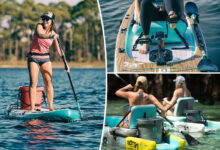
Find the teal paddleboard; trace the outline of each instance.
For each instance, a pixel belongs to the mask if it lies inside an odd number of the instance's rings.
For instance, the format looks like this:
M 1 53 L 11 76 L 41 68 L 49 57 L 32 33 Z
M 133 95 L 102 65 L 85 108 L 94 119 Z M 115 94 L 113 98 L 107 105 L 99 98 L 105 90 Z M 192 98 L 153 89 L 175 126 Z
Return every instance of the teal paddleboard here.
M 63 109 L 52 111 L 47 110 L 49 109 L 43 109 L 43 107 L 40 111 L 28 112 L 28 110 L 14 109 L 12 109 L 8 108 L 5 112 L 5 116 L 12 119 L 22 119 L 26 120 L 35 119 L 39 119 L 48 121 L 59 122 L 70 122 L 80 120 L 80 116 L 78 112 L 78 111 L 70 109 Z

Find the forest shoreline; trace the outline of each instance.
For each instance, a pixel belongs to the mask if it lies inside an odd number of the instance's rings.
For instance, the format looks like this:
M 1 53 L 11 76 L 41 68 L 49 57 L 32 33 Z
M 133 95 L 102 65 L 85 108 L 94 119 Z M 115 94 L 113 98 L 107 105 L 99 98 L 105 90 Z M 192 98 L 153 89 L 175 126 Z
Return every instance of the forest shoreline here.
M 94 61 L 92 62 L 68 62 L 69 67 L 72 68 L 105 68 L 105 62 L 101 61 L 102 62 L 98 61 Z M 27 68 L 27 62 L 25 61 L 0 61 L 0 68 Z M 62 61 L 57 61 L 59 62 L 52 61 L 52 64 L 53 68 L 64 68 L 64 65 Z

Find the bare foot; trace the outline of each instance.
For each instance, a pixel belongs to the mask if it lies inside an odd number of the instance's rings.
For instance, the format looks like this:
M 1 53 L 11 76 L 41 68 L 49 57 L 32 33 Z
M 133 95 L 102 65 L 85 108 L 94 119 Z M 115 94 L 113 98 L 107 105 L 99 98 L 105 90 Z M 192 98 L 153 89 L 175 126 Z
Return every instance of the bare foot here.
M 146 54 L 148 49 L 148 44 L 143 44 L 139 49 L 139 53 L 144 54 Z
M 28 110 L 24 113 L 26 114 L 27 113 L 32 113 L 36 110 L 34 110 L 30 109 L 32 110 Z
M 177 16 L 174 11 L 170 11 L 168 15 L 170 19 L 175 18 L 177 18 Z M 176 23 L 171 23 L 170 26 L 172 29 L 176 28 Z
M 48 109 L 51 111 L 55 111 L 55 109 L 53 108 Z

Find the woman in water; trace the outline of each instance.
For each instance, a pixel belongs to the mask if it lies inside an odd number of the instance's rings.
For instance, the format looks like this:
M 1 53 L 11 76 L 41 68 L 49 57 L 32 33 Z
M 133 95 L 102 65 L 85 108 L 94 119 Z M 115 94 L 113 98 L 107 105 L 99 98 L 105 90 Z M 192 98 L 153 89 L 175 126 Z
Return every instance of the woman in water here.
M 138 105 L 142 105 L 153 104 L 162 111 L 161 115 L 165 114 L 166 111 L 164 106 L 152 95 L 147 93 L 148 85 L 147 78 L 144 76 L 139 76 L 136 81 L 136 83 L 134 87 L 134 91 L 130 91 L 133 89 L 133 86 L 130 84 L 116 91 L 116 95 L 123 98 L 128 99 L 130 107 L 132 107 Z M 120 123 L 119 127 L 129 128 L 130 117 L 130 113 L 125 119 L 124 121 Z
M 150 29 L 151 21 L 162 21 L 167 19 L 170 23 L 172 29 L 176 28 L 176 24 L 177 20 L 183 20 L 185 23 L 186 21 L 184 14 L 184 5 L 183 0 L 135 0 L 135 11 L 137 18 L 136 22 L 139 24 L 141 24 L 142 29 L 144 38 L 148 39 Z M 143 54 L 147 53 L 148 48 L 148 44 L 143 44 L 139 49 L 139 53 Z M 156 6 L 152 3 L 155 1 L 156 3 L 159 1 L 163 2 L 163 6 L 161 7 L 154 7 Z
M 40 69 L 46 89 L 48 103 L 49 105 L 49 110 L 52 111 L 54 110 L 53 105 L 53 99 L 54 95 L 52 81 L 52 66 L 49 55 L 49 49 L 53 43 L 54 43 L 56 51 L 58 52 L 59 56 L 61 56 L 61 55 L 57 39 L 60 36 L 54 31 L 55 27 L 55 15 L 51 12 L 46 12 L 41 16 L 42 22 L 37 24 L 35 31 L 33 36 L 32 43 L 30 50 L 27 56 L 28 58 L 28 67 L 30 80 L 29 93 L 30 97 L 31 107 L 30 113 L 31 112 L 35 110 L 36 92 L 37 85 L 38 81 L 38 74 Z
M 168 116 L 173 116 L 175 105 L 176 102 L 178 98 L 183 97 L 191 97 L 191 93 L 190 92 L 187 88 L 185 81 L 185 78 L 182 76 L 177 76 L 175 80 L 173 80 L 175 83 L 175 90 L 174 90 L 172 99 L 169 102 L 166 97 L 165 99 L 164 97 L 163 104 L 168 110 L 166 114 Z

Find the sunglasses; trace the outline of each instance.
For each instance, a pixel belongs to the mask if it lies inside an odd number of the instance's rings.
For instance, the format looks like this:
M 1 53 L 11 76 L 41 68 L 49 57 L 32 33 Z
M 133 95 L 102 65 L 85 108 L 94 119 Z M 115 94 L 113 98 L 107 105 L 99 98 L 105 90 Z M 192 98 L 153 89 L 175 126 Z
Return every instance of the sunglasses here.
M 47 17 L 43 17 L 42 19 L 44 22 L 44 20 L 48 21 L 52 18 Z

